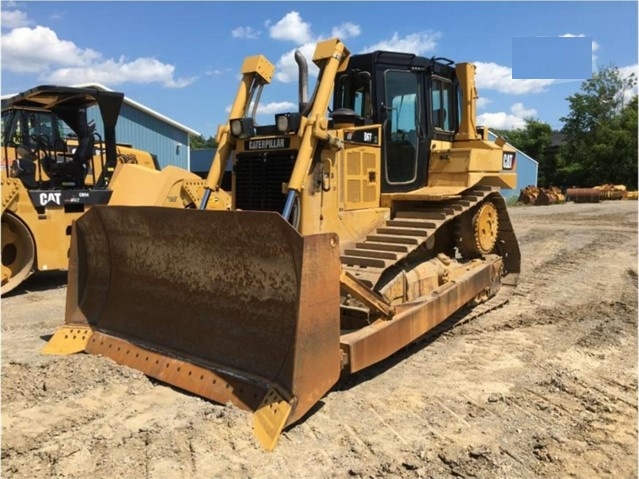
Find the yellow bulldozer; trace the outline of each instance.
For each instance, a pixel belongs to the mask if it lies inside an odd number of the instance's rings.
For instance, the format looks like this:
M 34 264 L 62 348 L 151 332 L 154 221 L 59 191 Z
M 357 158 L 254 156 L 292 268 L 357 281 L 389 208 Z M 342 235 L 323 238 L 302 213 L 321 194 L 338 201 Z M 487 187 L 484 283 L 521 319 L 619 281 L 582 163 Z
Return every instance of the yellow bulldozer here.
M 383 50 L 353 56 L 339 39 L 318 42 L 313 58 L 320 74 L 309 99 L 306 61 L 297 54 L 300 71 L 299 111 L 276 114 L 272 125 L 257 125 L 256 113 L 263 88 L 273 79 L 274 67 L 263 55 L 246 58 L 242 66 L 242 78 L 227 123 L 218 127 L 218 146 L 199 209 L 181 210 L 159 207 L 96 206 L 74 224 L 65 323 L 44 348 L 46 354 L 68 354 L 82 351 L 103 355 L 167 383 L 223 404 L 229 402 L 253 412 L 254 432 L 263 448 L 273 449 L 283 429 L 301 419 L 342 377 L 381 361 L 449 318 L 471 318 L 505 303 L 516 286 L 520 267 L 520 251 L 500 189 L 516 187 L 516 157 L 503 140 L 489 141 L 487 130 L 476 127 L 474 65 Z M 220 191 L 221 176 L 232 157 L 233 175 L 230 210 L 203 211 Z
M 122 93 L 97 89 L 42 85 L 2 101 L 2 160 L 0 164 L 2 195 L 2 295 L 12 291 L 34 272 L 67 269 L 69 247 L 73 222 L 92 206 L 99 204 L 162 204 L 170 206 L 187 207 L 200 199 L 188 199 L 188 191 L 201 195 L 204 183 L 195 175 L 171 166 L 159 173 L 157 160 L 153 155 L 116 142 L 115 128 L 124 97 Z M 88 121 L 87 109 L 96 105 L 99 110 L 104 128 L 104 137 L 97 132 L 93 123 Z M 127 164 L 128 181 L 118 181 L 119 172 L 118 165 Z M 147 172 L 141 179 L 139 171 Z M 148 200 L 151 192 L 154 200 Z

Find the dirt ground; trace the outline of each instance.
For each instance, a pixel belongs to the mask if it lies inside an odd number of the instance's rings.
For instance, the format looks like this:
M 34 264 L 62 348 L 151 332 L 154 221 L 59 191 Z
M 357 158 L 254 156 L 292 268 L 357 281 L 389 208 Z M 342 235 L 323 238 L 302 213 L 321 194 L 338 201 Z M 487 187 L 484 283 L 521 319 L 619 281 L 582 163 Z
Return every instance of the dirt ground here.
M 383 478 L 637 478 L 637 201 L 509 208 L 523 256 L 519 288 L 507 305 L 472 321 L 412 345 L 385 362 L 345 380 L 324 397 L 312 415 L 285 431 L 275 452 L 263 452 L 252 437 L 250 414 L 188 395 L 100 357 L 84 355 L 50 358 L 39 353 L 46 340 L 63 322 L 66 277 L 60 274 L 30 279 L 21 290 L 2 300 L 2 477 L 23 478 Z

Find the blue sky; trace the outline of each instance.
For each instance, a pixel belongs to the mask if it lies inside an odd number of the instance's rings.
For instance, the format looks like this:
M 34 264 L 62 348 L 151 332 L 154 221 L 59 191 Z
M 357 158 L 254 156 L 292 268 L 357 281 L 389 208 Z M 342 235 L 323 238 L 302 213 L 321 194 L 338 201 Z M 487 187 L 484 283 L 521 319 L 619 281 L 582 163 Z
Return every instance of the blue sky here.
M 297 99 L 297 75 L 292 53 L 299 48 L 310 62 L 316 40 L 339 36 L 353 54 L 379 49 L 406 51 L 429 57 L 435 55 L 477 64 L 479 123 L 495 128 L 515 128 L 523 125 L 523 118 L 529 115 L 560 129 L 560 118 L 569 112 L 566 97 L 580 90 L 581 80 L 512 79 L 512 38 L 519 37 L 552 36 L 582 36 L 592 40 L 592 69 L 613 65 L 620 67 L 623 73 L 637 72 L 637 2 L 535 2 L 521 1 L 479 2 L 160 2 L 24 2 L 2 1 L 1 94 L 15 93 L 42 84 L 76 84 L 97 82 L 124 93 L 130 98 L 205 135 L 214 135 L 218 124 L 227 121 L 228 109 L 237 89 L 243 57 L 262 53 L 277 66 L 276 77 L 263 93 L 258 121 L 269 123 L 273 113 L 294 110 Z

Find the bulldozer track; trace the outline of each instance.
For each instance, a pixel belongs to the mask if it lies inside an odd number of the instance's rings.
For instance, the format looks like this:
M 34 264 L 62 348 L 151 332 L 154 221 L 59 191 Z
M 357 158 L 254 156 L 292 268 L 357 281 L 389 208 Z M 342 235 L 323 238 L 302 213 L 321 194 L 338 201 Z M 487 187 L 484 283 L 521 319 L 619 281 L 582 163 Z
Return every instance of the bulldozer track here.
M 504 270 L 501 288 L 495 296 L 471 309 L 464 308 L 453 315 L 458 324 L 468 321 L 499 307 L 508 301 L 517 286 L 520 269 L 520 252 L 504 199 L 499 193 L 499 188 L 485 185 L 478 185 L 463 192 L 459 197 L 449 200 L 433 202 L 422 202 L 415 208 L 399 210 L 394 218 L 387 221 L 353 248 L 346 248 L 341 258 L 343 268 L 373 289 L 384 273 L 389 269 L 405 260 L 409 254 L 433 241 L 437 230 L 445 224 L 458 218 L 467 211 L 489 199 L 495 206 L 498 212 L 499 234 L 495 251 L 503 258 Z

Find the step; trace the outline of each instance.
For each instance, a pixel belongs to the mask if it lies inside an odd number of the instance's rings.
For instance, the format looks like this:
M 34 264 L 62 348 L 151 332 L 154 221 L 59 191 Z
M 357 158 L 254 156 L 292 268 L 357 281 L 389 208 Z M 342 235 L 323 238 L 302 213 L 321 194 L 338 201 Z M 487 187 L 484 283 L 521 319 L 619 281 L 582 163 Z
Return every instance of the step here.
M 398 211 L 396 214 L 396 218 L 407 219 L 413 219 L 436 220 L 442 220 L 446 219 L 447 215 L 444 211 L 438 210 L 440 211 Z
M 440 203 L 435 206 L 431 203 L 427 206 L 419 207 L 414 208 L 410 210 L 404 210 L 407 211 L 411 211 L 417 213 L 436 213 L 453 214 L 455 211 L 453 207 L 453 204 L 449 203 Z
M 423 238 L 419 237 L 400 236 L 378 235 L 370 235 L 366 237 L 366 242 L 392 243 L 396 243 L 408 245 L 416 245 L 420 244 L 423 240 Z
M 369 241 L 361 243 L 356 243 L 356 248 L 384 251 L 392 251 L 401 253 L 405 253 L 409 252 L 409 247 L 401 244 L 386 243 L 380 242 Z
M 436 229 L 438 225 L 434 222 L 430 221 L 409 220 L 401 219 L 400 220 L 394 219 L 386 222 L 386 226 L 395 227 L 408 227 L 424 229 Z
M 376 233 L 387 235 L 394 235 L 409 236 L 425 238 L 430 234 L 425 230 L 418 229 L 414 228 L 386 227 L 380 227 L 376 229 Z
M 392 260 L 396 261 L 398 258 L 398 254 L 392 252 L 372 250 L 362 249 L 346 249 L 344 253 L 347 256 L 355 256 L 371 258 L 376 259 L 385 259 Z

